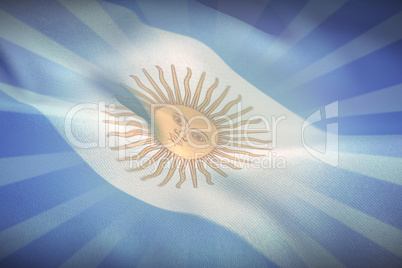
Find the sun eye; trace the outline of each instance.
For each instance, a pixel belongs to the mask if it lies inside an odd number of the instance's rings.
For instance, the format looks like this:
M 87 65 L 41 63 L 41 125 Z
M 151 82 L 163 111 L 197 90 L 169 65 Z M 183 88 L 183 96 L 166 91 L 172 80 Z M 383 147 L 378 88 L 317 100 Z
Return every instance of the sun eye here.
M 182 126 L 183 122 L 182 118 L 179 116 L 173 116 L 173 118 L 175 122 L 176 123 L 181 126 Z
M 191 135 L 194 139 L 195 140 L 198 142 L 204 142 L 202 143 L 206 142 L 206 140 L 204 136 L 198 133 L 194 132 L 192 132 Z
M 162 99 L 171 100 L 169 105 L 155 97 L 156 102 L 154 127 L 150 128 L 147 124 L 143 125 L 139 120 L 143 120 L 133 112 L 132 116 L 139 117 L 129 124 L 139 128 L 121 132 L 109 132 L 108 136 L 127 137 L 137 137 L 141 138 L 135 141 L 127 140 L 123 145 L 111 148 L 119 150 L 125 150 L 131 148 L 145 147 L 135 158 L 130 155 L 123 158 L 124 161 L 141 160 L 140 166 L 126 170 L 135 171 L 143 170 L 154 162 L 158 162 L 157 170 L 141 179 L 147 179 L 160 176 L 164 169 L 169 169 L 168 173 L 159 186 L 163 186 L 170 181 L 175 172 L 179 172 L 180 180 L 175 186 L 179 188 L 186 179 L 186 173 L 189 169 L 194 187 L 197 187 L 197 170 L 204 174 L 209 184 L 213 184 L 211 180 L 211 174 L 204 168 L 208 166 L 226 178 L 227 174 L 216 165 L 222 163 L 234 169 L 241 169 L 230 163 L 219 158 L 225 158 L 238 163 L 246 161 L 234 155 L 239 154 L 258 157 L 262 156 L 238 149 L 232 149 L 228 147 L 240 147 L 254 149 L 270 149 L 247 145 L 243 145 L 243 134 L 266 132 L 258 130 L 243 130 L 237 128 L 246 124 L 255 124 L 260 123 L 260 119 L 256 120 L 240 120 L 233 125 L 227 123 L 226 119 L 214 119 L 218 115 L 224 115 L 236 104 L 240 102 L 241 97 L 226 104 L 221 111 L 215 111 L 229 90 L 229 86 L 213 104 L 209 105 L 211 101 L 211 92 L 218 84 L 218 79 L 208 90 L 203 101 L 200 97 L 202 84 L 205 76 L 205 72 L 201 75 L 196 92 L 191 100 L 191 93 L 189 82 L 192 70 L 188 68 L 188 72 L 184 82 L 186 93 L 183 100 L 178 87 L 175 66 L 171 65 L 173 78 L 175 85 L 175 93 L 169 88 L 164 80 L 162 70 L 157 66 L 161 82 L 165 87 L 169 96 L 164 95 L 160 89 L 155 86 L 155 95 L 160 95 Z M 249 107 L 235 114 L 228 116 L 232 119 L 236 119 L 253 108 Z M 105 113 L 117 118 L 128 115 L 124 112 L 115 114 L 105 111 Z M 124 125 L 123 121 L 116 119 L 116 121 L 105 120 L 105 122 L 116 125 Z M 252 138 L 253 140 L 262 144 L 271 143 L 269 141 Z M 136 76 L 132 76 L 143 90 L 150 91 L 141 85 Z M 142 160 L 151 152 L 156 152 L 147 161 Z M 125 106 L 117 106 L 116 110 L 127 110 Z M 143 69 L 149 80 L 154 84 L 147 72 Z M 124 87 L 131 90 L 129 86 Z M 199 101 L 203 102 L 198 106 Z M 148 137 L 143 140 L 143 136 Z

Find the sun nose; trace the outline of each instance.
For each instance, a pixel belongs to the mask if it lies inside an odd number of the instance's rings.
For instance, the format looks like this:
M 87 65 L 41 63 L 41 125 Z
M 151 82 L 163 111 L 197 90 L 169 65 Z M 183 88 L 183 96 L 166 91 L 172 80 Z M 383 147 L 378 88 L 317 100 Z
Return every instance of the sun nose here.
M 187 138 L 185 137 L 186 129 L 180 129 L 182 130 L 175 128 L 174 131 L 177 136 L 178 139 L 184 141 L 184 142 L 188 142 Z
M 183 127 L 179 129 L 175 128 L 174 130 L 175 134 L 179 135 L 179 136 L 185 133 L 186 133 L 186 129 Z

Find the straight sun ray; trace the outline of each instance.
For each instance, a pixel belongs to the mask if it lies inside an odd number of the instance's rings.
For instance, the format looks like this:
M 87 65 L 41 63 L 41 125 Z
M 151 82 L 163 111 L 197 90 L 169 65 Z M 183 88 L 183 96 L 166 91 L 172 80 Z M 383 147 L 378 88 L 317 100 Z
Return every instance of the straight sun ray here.
M 155 104 L 156 102 L 147 96 L 140 92 L 124 84 L 121 84 L 121 86 L 122 86 L 128 90 L 132 92 L 136 95 L 140 97 L 144 100 L 151 104 Z
M 253 149 L 258 150 L 272 150 L 272 148 L 264 148 L 251 146 L 237 143 L 231 142 L 226 142 L 225 145 L 228 146 L 243 148 Z
M 268 131 L 266 130 L 231 130 L 227 131 L 221 131 L 220 130 L 219 135 L 233 135 L 244 134 L 261 133 L 268 133 Z
M 98 267 L 104 259 L 115 247 L 124 237 L 135 223 L 135 219 L 138 219 L 138 212 L 132 209 L 128 209 L 128 211 L 117 219 L 77 252 L 65 262 L 60 266 L 61 268 L 74 267 Z M 98 245 L 102 245 L 101 247 Z
M 110 187 L 109 185 L 104 185 L 79 196 L 73 199 L 28 219 L 5 230 L 0 233 L 0 241 L 2 241 L 0 245 L 0 260 L 1 260 L 35 240 L 49 232 L 58 226 L 84 211 L 98 202 L 102 200 L 111 194 Z
M 173 92 L 169 86 L 166 82 L 163 71 L 160 67 L 161 66 L 156 66 L 156 67 L 158 70 L 159 74 L 159 78 L 162 84 L 165 88 L 168 94 L 169 98 L 169 102 L 170 104 L 174 103 L 174 96 Z
M 154 100 L 158 103 L 163 103 L 162 101 L 157 94 L 156 94 L 151 90 L 142 84 L 138 77 L 133 75 L 130 75 L 130 77 L 134 79 L 139 87 L 152 96 Z M 148 77 L 149 75 L 144 68 L 143 71 L 146 75 Z
M 125 98 L 118 96 L 118 101 L 122 102 L 126 102 L 129 106 L 131 103 L 135 107 L 137 104 L 138 106 L 137 101 L 143 105 L 144 107 L 145 108 L 150 109 L 151 105 L 149 101 L 148 103 L 145 99 L 149 99 L 148 96 L 144 95 L 141 92 L 140 94 L 143 99 L 139 98 L 136 99 L 136 101 L 131 98 Z M 123 84 L 119 84 L 132 92 L 139 92 Z M 133 113 L 131 109 L 127 109 L 131 111 L 133 117 L 134 116 L 140 117 L 140 116 Z M 141 118 L 141 119 L 145 120 L 142 118 Z M 136 94 L 138 93 L 134 93 Z
M 174 156 L 173 161 L 169 170 L 168 174 L 163 182 L 158 185 L 161 186 L 162 186 L 169 182 L 175 171 L 177 167 L 179 160 L 179 158 L 175 157 Z
M 215 150 L 214 153 L 215 154 L 221 157 L 226 158 L 233 161 L 247 163 L 253 163 L 250 161 L 246 160 L 234 157 L 235 156 L 229 155 L 227 154 L 217 150 Z
M 209 172 L 205 169 L 202 162 L 200 161 L 196 161 L 197 163 L 197 165 L 199 169 L 205 176 L 208 184 L 212 185 L 214 184 L 211 180 L 211 176 Z
M 213 92 L 216 87 L 217 87 L 219 82 L 218 78 L 216 78 L 214 84 L 208 89 L 204 100 L 201 104 L 197 109 L 200 111 L 203 111 L 208 104 L 210 103 L 211 99 L 212 92 Z
M 230 88 L 230 86 L 228 86 L 217 100 L 203 113 L 207 116 L 208 116 L 216 109 L 223 100 L 227 94 Z
M 166 156 L 160 161 L 156 171 L 153 173 L 149 175 L 142 177 L 141 180 L 146 180 L 157 176 L 161 174 L 163 170 L 163 169 L 167 163 L 173 156 L 171 153 L 167 153 L 169 154 Z
M 197 86 L 196 91 L 192 100 L 191 107 L 195 109 L 197 106 L 201 92 L 201 91 L 205 77 L 205 72 L 203 72 L 200 78 L 199 82 Z
M 106 108 L 110 109 L 125 110 L 131 111 L 130 109 L 124 106 L 116 106 L 106 105 Z
M 173 80 L 175 92 L 176 98 L 176 103 L 180 105 L 181 104 L 183 104 L 180 89 L 178 84 L 177 77 L 175 67 L 174 65 L 171 65 L 171 68 Z
M 222 147 L 216 150 L 220 150 L 227 153 L 242 154 L 247 155 L 253 157 L 261 157 L 265 155 L 261 155 L 252 153 L 246 151 L 238 150 L 229 149 L 224 147 Z
M 123 117 L 129 116 L 138 117 L 138 115 L 137 115 L 132 112 L 119 113 L 117 114 L 106 111 L 104 111 L 104 113 L 110 116 L 115 117 L 120 117 L 125 116 Z
M 220 125 L 216 127 L 219 129 L 234 129 L 240 126 L 247 124 L 257 124 L 261 122 L 263 120 L 259 119 L 255 119 L 257 120 L 245 120 L 238 122 L 237 122 L 233 124 L 225 125 Z
M 250 163 L 250 161 L 238 157 L 239 154 L 250 157 L 260 157 L 264 156 L 242 150 L 230 149 L 224 148 L 224 141 L 238 141 L 242 140 L 253 141 L 261 143 L 269 143 L 269 141 L 265 141 L 250 137 L 233 137 L 229 134 L 261 133 L 267 131 L 255 130 L 248 131 L 236 130 L 231 131 L 233 127 L 240 126 L 246 124 L 258 123 L 262 120 L 247 120 L 228 125 L 220 126 L 221 124 L 238 117 L 250 111 L 252 106 L 217 120 L 211 120 L 208 116 L 219 106 L 226 96 L 230 87 L 226 88 L 210 107 L 206 108 L 206 106 L 209 102 L 212 91 L 217 85 L 218 80 L 209 88 L 204 101 L 200 106 L 202 108 L 197 107 L 206 73 L 202 73 L 193 97 L 191 96 L 190 81 L 192 74 L 191 68 L 187 68 L 187 74 L 183 80 L 185 93 L 183 100 L 180 91 L 175 66 L 171 65 L 172 74 L 175 94 L 171 91 L 169 87 L 165 86 L 168 91 L 171 105 L 180 106 L 185 106 L 180 108 L 187 116 L 183 115 L 179 117 L 170 105 L 166 105 L 168 101 L 162 93 L 150 75 L 143 68 L 143 71 L 154 88 L 161 98 L 159 98 L 155 92 L 144 86 L 136 76 L 131 75 L 136 81 L 138 86 L 144 90 L 155 99 L 153 100 L 162 106 L 155 111 L 155 122 L 157 131 L 155 133 L 157 140 L 154 145 L 149 146 L 145 148 L 136 156 L 123 157 L 122 161 L 127 160 L 140 160 L 147 154 L 155 150 L 160 150 L 155 154 L 146 162 L 140 166 L 125 171 L 139 171 L 160 160 L 161 156 L 167 151 L 172 152 L 173 161 L 165 180 L 158 186 L 162 186 L 169 182 L 178 166 L 180 179 L 176 186 L 179 189 L 186 179 L 186 170 L 188 165 L 190 170 L 193 181 L 194 188 L 197 187 L 195 160 L 199 158 L 207 163 L 206 164 L 223 176 L 227 176 L 215 163 L 226 165 L 234 169 L 240 169 L 226 160 L 218 158 L 222 157 L 233 161 Z M 150 138 L 152 134 L 141 129 L 134 129 L 121 132 L 110 132 L 107 136 L 115 136 L 130 137 L 147 134 Z M 192 118 L 200 117 L 211 124 L 211 131 L 203 132 L 199 130 L 199 122 L 190 122 Z M 177 128 L 184 126 L 183 122 L 187 122 L 192 131 L 191 135 L 182 140 L 178 140 L 178 135 L 184 133 Z M 217 114 L 227 111 L 235 104 L 241 100 L 240 95 L 237 99 L 231 102 L 222 110 Z M 222 146 L 217 147 L 210 141 L 216 137 L 209 132 L 218 133 L 217 143 Z M 190 143 L 195 141 L 208 147 L 203 148 L 196 148 Z M 162 83 L 165 82 L 161 68 L 156 66 L 159 71 L 159 77 Z M 151 177 L 160 173 L 165 164 L 162 163 Z M 209 173 L 202 171 L 207 177 L 208 182 L 210 182 Z M 220 128 L 230 128 L 219 134 Z M 125 149 L 128 145 L 112 148 Z M 178 145 L 170 146 L 172 141 Z
M 249 107 L 241 111 L 236 113 L 229 116 L 225 116 L 224 118 L 214 121 L 215 124 L 219 125 L 228 121 L 230 121 L 250 111 L 254 108 L 251 107 Z
M 212 154 L 209 156 L 214 162 L 225 165 L 233 169 L 241 170 L 240 169 L 242 168 L 237 167 L 231 163 L 226 161 L 222 159 L 219 159 Z
M 251 142 L 249 141 L 265 144 L 271 143 L 271 141 L 269 140 L 262 140 L 250 137 L 226 137 L 226 140 L 222 141 L 224 143 L 234 141 L 244 141 Z
M 189 161 L 190 170 L 192 178 L 194 188 L 197 188 L 197 182 L 196 171 L 195 160 L 190 160 L 192 161 Z
M 217 117 L 221 116 L 227 113 L 230 109 L 232 107 L 236 104 L 240 102 L 242 98 L 241 98 L 240 94 L 239 97 L 236 99 L 228 103 L 221 111 L 210 116 L 211 119 L 213 119 Z
M 158 144 L 155 145 L 149 146 L 148 146 L 141 151 L 138 155 L 133 156 L 129 156 L 122 159 L 123 160 L 138 160 L 145 156 L 147 154 L 153 151 L 161 148 L 162 147 Z
M 295 88 L 325 74 L 356 60 L 384 47 L 391 44 L 396 41 L 402 39 L 402 32 L 399 27 L 395 27 L 395 25 L 402 25 L 402 12 L 400 12 L 363 34 L 341 47 L 325 57 L 319 60 L 312 65 L 299 72 L 285 81 L 275 86 L 283 92 L 283 93 L 287 91 Z
M 58 153 L 34 155 L 24 156 L 5 158 L 0 158 L 0 168 L 2 173 L 0 183 L 0 187 L 45 174 L 46 174 L 62 169 L 78 165 L 84 163 L 77 155 L 75 152 L 61 152 L 63 153 Z M 25 168 L 21 168 L 22 165 Z
M 151 83 L 155 90 L 161 98 L 162 99 L 164 103 L 169 103 L 169 101 L 168 100 L 159 87 L 145 69 L 143 69 L 144 74 L 145 74 L 149 81 Z
M 228 175 L 220 169 L 210 160 L 206 157 L 202 160 L 205 160 L 205 163 L 213 169 L 220 174 L 225 177 L 229 176 Z
M 126 137 L 143 136 L 150 136 L 150 132 L 136 129 L 128 132 L 112 132 L 108 133 L 107 137 L 112 136 Z
M 97 34 L 115 49 L 123 56 L 128 59 L 132 59 L 132 55 L 136 52 L 138 52 L 138 50 L 128 38 L 125 34 L 96 1 L 79 1 L 58 0 L 61 4 L 79 19 Z M 136 14 L 132 12 L 132 18 L 139 20 L 136 16 Z M 102 23 L 99 23 L 99 18 L 102 18 Z M 86 11 L 91 10 L 91 13 Z
M 136 142 L 134 142 L 129 144 L 116 147 L 111 147 L 112 150 L 119 150 L 132 148 L 138 146 L 151 144 L 155 142 L 156 140 L 156 138 L 149 138 L 147 139 L 140 140 Z
M 0 25 L 7 25 L 7 27 L 0 27 L 0 37 L 5 39 L 19 46 L 71 70 L 75 72 L 96 80 L 100 77 L 104 77 L 104 72 L 95 65 L 79 56 L 50 38 L 44 35 L 38 31 L 14 17 L 3 10 L 0 10 Z
M 146 162 L 140 166 L 139 167 L 127 170 L 128 171 L 136 171 L 141 170 L 147 167 L 155 162 L 165 154 L 167 153 L 167 150 L 161 150 L 154 155 Z
M 117 125 L 129 126 L 133 126 L 138 128 L 143 129 L 144 125 L 139 122 L 135 121 L 117 121 L 107 120 L 102 121 L 105 123 Z M 110 113 L 109 115 L 111 115 Z M 113 114 L 112 116 L 114 116 Z

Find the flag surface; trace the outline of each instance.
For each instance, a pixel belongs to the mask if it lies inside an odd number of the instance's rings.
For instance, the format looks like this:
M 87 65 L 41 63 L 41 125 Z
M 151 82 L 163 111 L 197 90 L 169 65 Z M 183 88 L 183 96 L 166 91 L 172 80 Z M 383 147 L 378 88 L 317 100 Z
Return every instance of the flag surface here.
M 402 4 L 397 1 L 320 1 L 316 0 L 256 1 L 196 0 L 182 1 L 2 1 L 0 5 L 0 267 L 60 266 L 69 267 L 209 267 L 402 267 L 402 128 L 401 119 L 402 75 Z M 158 127 L 157 109 L 147 110 L 147 102 L 156 105 L 191 106 L 215 126 L 229 122 L 224 117 L 241 112 L 241 119 L 257 122 L 251 129 L 261 131 L 249 137 L 263 141 L 241 149 L 252 156 L 252 165 L 242 162 L 230 146 L 195 162 L 194 171 L 182 152 L 154 150 L 139 160 L 157 159 L 147 167 L 132 172 L 134 161 L 121 161 L 129 152 L 136 155 L 152 147 L 151 143 L 132 147 L 129 151 L 117 149 L 137 142 L 132 126 L 112 124 L 123 117 L 133 124 L 138 119 L 161 144 L 163 131 L 171 126 Z M 229 162 L 219 166 L 225 177 L 204 159 Z M 212 120 L 213 112 L 223 111 L 232 103 L 229 110 Z M 159 166 L 164 167 L 152 178 L 141 180 L 154 172 Z M 239 143 L 240 139 L 227 137 L 230 143 Z M 129 116 L 115 116 L 127 112 Z

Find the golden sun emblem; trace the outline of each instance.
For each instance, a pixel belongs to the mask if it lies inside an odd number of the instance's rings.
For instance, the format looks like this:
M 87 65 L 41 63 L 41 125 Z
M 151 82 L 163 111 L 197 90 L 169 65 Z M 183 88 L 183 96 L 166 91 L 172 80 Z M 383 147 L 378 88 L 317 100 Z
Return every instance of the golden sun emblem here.
M 241 101 L 241 96 L 225 105 L 219 112 L 214 112 L 222 102 L 229 91 L 230 86 L 210 105 L 212 94 L 220 81 L 216 78 L 215 82 L 207 91 L 203 101 L 199 104 L 200 97 L 205 77 L 205 71 L 201 76 L 192 99 L 189 83 L 192 73 L 191 69 L 187 67 L 187 74 L 184 80 L 185 95 L 182 97 L 174 65 L 171 65 L 174 92 L 166 81 L 162 69 L 157 66 L 160 81 L 167 92 L 166 96 L 145 69 L 142 70 L 155 90 L 148 89 L 137 76 L 131 76 L 144 93 L 123 84 L 121 85 L 136 95 L 152 117 L 152 127 L 134 120 L 127 121 L 125 117 L 132 116 L 142 119 L 125 106 L 119 106 L 114 108 L 130 112 L 119 113 L 105 112 L 110 116 L 124 119 L 117 121 L 108 120 L 104 122 L 116 125 L 127 125 L 135 128 L 134 130 L 119 132 L 111 132 L 107 136 L 132 137 L 144 137 L 146 138 L 111 149 L 124 150 L 141 146 L 146 146 L 140 153 L 134 156 L 126 156 L 123 160 L 140 160 L 150 153 L 154 153 L 147 161 L 138 167 L 129 169 L 128 171 L 141 171 L 157 161 L 158 165 L 154 172 L 142 178 L 144 180 L 155 177 L 161 174 L 167 164 L 170 163 L 170 167 L 165 179 L 158 186 L 162 186 L 169 182 L 177 168 L 179 167 L 180 181 L 175 185 L 178 189 L 186 179 L 186 171 L 189 166 L 194 188 L 197 187 L 197 170 L 204 174 L 208 184 L 213 184 L 207 166 L 227 178 L 226 174 L 218 165 L 224 165 L 234 169 L 241 169 L 233 163 L 252 163 L 247 157 L 260 157 L 265 156 L 237 149 L 229 149 L 232 147 L 265 150 L 271 149 L 254 146 L 249 144 L 266 144 L 271 142 L 243 135 L 253 133 L 266 133 L 266 130 L 244 129 L 243 126 L 260 123 L 262 119 L 238 121 L 238 118 L 250 111 L 252 106 L 230 115 L 226 115 L 230 109 Z

